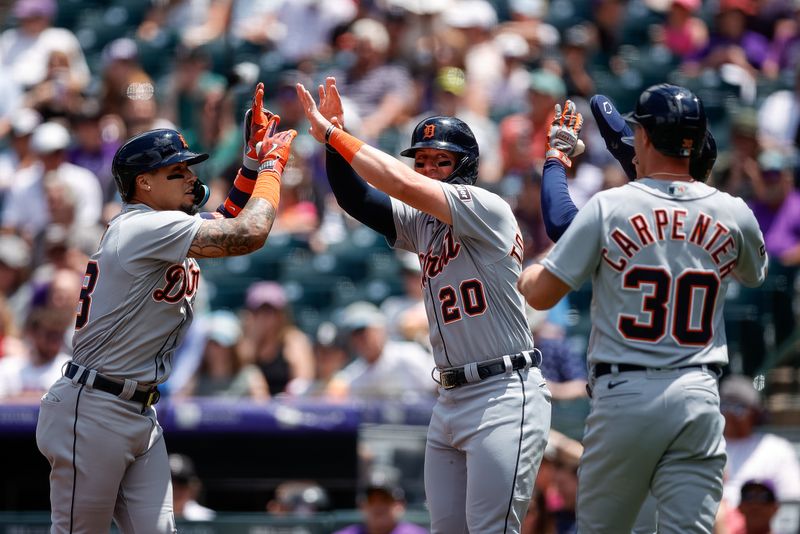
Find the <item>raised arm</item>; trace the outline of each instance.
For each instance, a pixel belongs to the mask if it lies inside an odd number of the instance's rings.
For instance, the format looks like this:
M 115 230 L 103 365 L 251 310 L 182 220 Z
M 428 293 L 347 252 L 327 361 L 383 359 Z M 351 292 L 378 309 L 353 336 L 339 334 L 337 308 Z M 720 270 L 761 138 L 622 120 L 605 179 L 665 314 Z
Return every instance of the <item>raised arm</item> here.
M 329 145 L 326 145 L 326 170 L 329 183 L 339 206 L 352 217 L 383 235 L 392 243 L 396 240 L 396 234 L 390 197 L 385 193 L 371 186 L 355 172 L 348 162 Z M 328 120 L 344 129 L 344 112 L 342 102 L 333 77 L 327 77 L 325 86 L 319 85 L 319 112 Z
M 351 136 L 338 127 L 338 122 L 329 120 L 320 113 L 312 96 L 301 83 L 296 85 L 297 93 L 311 127 L 309 131 L 317 141 L 327 143 L 343 157 L 362 178 L 381 191 L 415 208 L 425 212 L 448 224 L 453 224 L 450 208 L 440 183 L 416 172 L 395 158 Z M 327 89 L 335 88 L 335 79 L 331 82 Z
M 193 241 L 189 251 L 189 257 L 202 258 L 243 255 L 261 248 L 265 242 L 274 222 L 279 202 L 281 175 L 289 157 L 291 144 L 297 134 L 293 129 L 271 135 L 266 135 L 274 130 L 277 121 L 274 116 L 263 133 L 264 137 L 258 143 L 257 155 L 259 163 L 257 179 L 250 199 L 237 217 L 208 220 L 204 220 Z

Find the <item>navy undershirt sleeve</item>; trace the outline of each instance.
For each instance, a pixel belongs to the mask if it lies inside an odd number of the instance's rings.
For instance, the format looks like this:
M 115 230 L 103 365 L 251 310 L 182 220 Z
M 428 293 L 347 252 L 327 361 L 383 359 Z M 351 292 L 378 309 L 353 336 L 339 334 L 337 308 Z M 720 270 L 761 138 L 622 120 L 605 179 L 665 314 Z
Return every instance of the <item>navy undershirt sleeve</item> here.
M 392 245 L 397 237 L 392 210 L 391 201 L 389 195 L 369 185 L 364 179 L 359 176 L 341 155 L 330 149 L 326 149 L 326 167 L 327 175 L 331 188 L 340 207 L 347 213 L 362 223 L 385 236 Z
M 560 162 L 554 159 L 547 159 L 544 166 L 541 190 L 541 207 L 547 235 L 555 243 L 564 233 L 578 212 L 578 208 L 576 207 L 569 194 L 566 178 L 566 169 Z

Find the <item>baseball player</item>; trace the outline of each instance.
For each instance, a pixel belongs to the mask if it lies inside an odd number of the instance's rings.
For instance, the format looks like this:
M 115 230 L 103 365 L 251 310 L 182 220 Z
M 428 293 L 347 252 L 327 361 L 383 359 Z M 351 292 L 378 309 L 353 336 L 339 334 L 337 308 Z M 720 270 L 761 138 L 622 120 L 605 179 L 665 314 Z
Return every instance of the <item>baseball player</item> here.
M 151 130 L 134 137 L 120 147 L 113 160 L 113 174 L 124 205 L 120 214 L 110 221 L 97 251 L 89 260 L 78 305 L 74 339 L 74 354 L 61 377 L 42 398 L 36 435 L 38 447 L 51 464 L 50 484 L 52 533 L 107 533 L 113 520 L 123 533 L 175 533 L 169 468 L 166 449 L 154 407 L 159 398 L 158 386 L 170 375 L 172 355 L 193 319 L 192 305 L 197 291 L 200 272 L 195 258 L 241 255 L 262 247 L 270 231 L 278 206 L 281 175 L 296 131 L 273 133 L 280 119 L 262 110 L 263 86 L 259 84 L 254 98 L 244 167 L 256 167 L 250 198 L 235 218 L 224 218 L 221 210 L 210 219 L 194 215 L 207 194 L 189 167 L 207 159 L 209 155 L 192 152 L 179 132 L 168 129 Z
M 433 533 L 516 533 L 525 514 L 545 444 L 550 421 L 550 394 L 539 370 L 540 354 L 535 350 L 525 316 L 524 302 L 515 285 L 521 270 L 523 247 L 516 222 L 509 206 L 496 195 L 473 185 L 477 177 L 478 147 L 468 126 L 454 117 L 435 116 L 421 121 L 412 133 L 412 146 L 401 154 L 414 158 L 414 170 L 400 161 L 364 143 L 344 131 L 340 98 L 333 78 L 327 78 L 325 87 L 319 86 L 320 109 L 303 85 L 296 87 L 315 139 L 328 144 L 327 174 L 339 204 L 354 217 L 383 234 L 392 246 L 417 253 L 421 261 L 425 303 L 440 386 L 427 437 L 424 478 Z
M 585 450 L 579 471 L 578 528 L 581 533 L 628 533 L 649 490 L 658 502 L 658 532 L 711 533 L 720 498 L 725 455 L 717 382 L 721 366 L 727 363 L 722 307 L 731 275 L 747 286 L 757 286 L 765 280 L 767 260 L 759 226 L 744 202 L 691 178 L 690 160 L 697 157 L 706 138 L 706 116 L 700 99 L 684 88 L 663 84 L 648 88 L 640 95 L 634 112 L 625 116 L 635 135 L 621 140 L 633 144 L 636 180 L 624 186 L 599 193 L 577 214 L 543 263 L 525 269 L 518 286 L 534 309 L 547 309 L 591 275 L 593 284 L 592 325 L 588 354 L 592 403 L 584 438 Z M 550 137 L 548 157 L 570 164 L 582 119 L 568 103 Z

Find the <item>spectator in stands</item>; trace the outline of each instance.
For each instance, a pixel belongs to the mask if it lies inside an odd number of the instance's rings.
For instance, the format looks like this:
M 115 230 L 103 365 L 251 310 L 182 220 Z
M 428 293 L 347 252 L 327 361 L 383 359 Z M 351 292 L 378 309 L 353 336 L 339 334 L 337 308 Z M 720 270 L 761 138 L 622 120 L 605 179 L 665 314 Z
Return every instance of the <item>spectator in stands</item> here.
M 0 234 L 0 293 L 7 301 L 8 305 L 12 312 L 15 323 L 18 327 L 22 326 L 21 321 L 26 315 L 31 296 L 31 288 L 27 283 L 32 265 L 32 258 L 30 245 L 18 235 L 10 234 Z
M 7 299 L 0 293 L 0 361 L 6 356 L 23 354 L 26 350 L 22 340 L 20 338 L 13 311 L 8 305 Z
M 123 116 L 125 103 L 132 99 L 141 100 L 152 97 L 154 89 L 153 80 L 144 71 L 139 63 L 138 49 L 135 41 L 129 38 L 122 37 L 111 42 L 104 48 L 101 57 L 101 81 L 100 93 L 101 113 Z M 133 135 L 129 131 L 127 135 Z
M 800 194 L 794 184 L 794 173 L 798 163 L 798 156 L 795 149 L 791 148 L 781 151 L 772 149 L 762 152 L 758 159 L 760 172 L 755 174 L 752 184 L 754 196 L 749 203 L 758 221 L 765 240 L 766 249 L 770 257 L 776 259 L 786 266 L 800 265 Z
M 585 359 L 571 348 L 566 339 L 564 330 L 548 320 L 548 312 L 535 310 L 527 305 L 527 315 L 536 346 L 543 354 L 541 369 L 543 376 L 547 381 L 553 400 L 569 400 L 586 397 L 587 374 Z
M 73 320 L 73 314 L 48 307 L 39 307 L 32 310 L 29 316 L 25 330 L 26 351 L 20 354 L 12 354 L 0 359 L 0 399 L 31 402 L 37 401 L 60 376 L 62 368 L 70 358 L 63 350 L 66 329 Z
M 355 356 L 354 360 L 334 377 L 328 388 L 328 395 L 338 398 L 349 397 L 364 400 L 389 399 L 416 401 L 421 398 L 433 398 L 437 385 L 431 378 L 431 371 L 434 366 L 432 356 L 415 343 L 392 341 L 388 340 L 385 317 L 376 306 L 368 302 L 360 301 L 349 305 L 341 311 L 340 326 L 347 334 L 349 345 Z
M 107 133 L 104 134 L 104 125 L 99 102 L 95 100 L 87 100 L 78 111 L 71 116 L 70 124 L 74 137 L 75 144 L 67 150 L 67 160 L 71 163 L 87 169 L 93 172 L 97 179 L 102 191 L 104 204 L 114 201 L 117 195 L 116 185 L 113 179 L 111 166 L 114 154 L 121 144 L 118 139 L 109 139 Z
M 494 43 L 501 53 L 503 60 L 503 68 L 502 75 L 489 86 L 488 92 L 489 116 L 496 120 L 500 119 L 517 111 L 517 104 L 525 100 L 529 85 L 529 73 L 525 63 L 531 54 L 530 46 L 524 37 L 514 32 L 507 31 L 497 34 L 494 38 Z
M 34 109 L 40 113 L 45 120 L 64 118 L 76 112 L 80 107 L 83 101 L 82 90 L 86 81 L 76 79 L 70 68 L 70 58 L 66 53 L 60 50 L 55 50 L 50 53 L 47 63 L 46 78 L 29 89 L 24 96 L 24 106 Z
M 780 505 L 776 498 L 775 488 L 771 481 L 762 479 L 749 480 L 742 485 L 740 502 L 738 509 L 744 520 L 744 529 L 740 531 L 733 531 L 729 534 L 772 534 L 771 521 L 777 512 Z
M 396 257 L 400 265 L 400 274 L 403 284 L 403 294 L 389 297 L 379 306 L 386 319 L 388 336 L 391 340 L 400 341 L 414 341 L 420 343 L 427 348 L 430 344 L 428 337 L 429 333 L 427 318 L 424 308 L 420 261 L 416 254 L 405 251 L 396 251 Z
M 247 291 L 245 303 L 247 313 L 244 331 L 243 349 L 248 360 L 253 361 L 263 374 L 269 387 L 269 394 L 273 397 L 282 393 L 296 394 L 305 390 L 314 376 L 314 361 L 311 343 L 307 336 L 294 325 L 289 315 L 287 296 L 281 285 L 271 281 L 263 281 L 252 284 Z
M 662 43 L 675 55 L 681 58 L 687 58 L 696 54 L 707 45 L 709 34 L 706 24 L 696 13 L 701 5 L 701 0 L 672 0 L 664 24 L 660 26 L 654 41 L 658 43 Z
M 328 511 L 331 505 L 329 496 L 326 490 L 316 482 L 303 480 L 291 480 L 280 483 L 275 490 L 274 498 L 270 499 L 266 506 L 267 513 L 273 516 L 286 517 L 310 517 L 320 512 Z
M 726 480 L 723 489 L 723 497 L 732 508 L 738 506 L 743 486 L 746 481 L 754 479 L 771 479 L 774 484 L 775 495 L 780 502 L 800 499 L 800 464 L 795 450 L 791 443 L 784 438 L 774 434 L 757 432 L 756 428 L 763 420 L 763 413 L 759 391 L 754 388 L 752 378 L 740 375 L 732 375 L 723 381 L 720 387 L 721 410 L 726 420 L 724 433 L 727 444 Z
M 102 193 L 96 177 L 88 170 L 66 162 L 66 150 L 70 143 L 70 134 L 64 126 L 55 122 L 48 122 L 38 126 L 34 131 L 31 140 L 31 148 L 38 158 L 38 162 L 32 166 L 19 172 L 4 202 L 2 227 L 17 229 L 33 238 L 40 234 L 51 220 L 51 215 L 48 210 L 45 186 L 50 182 L 61 182 L 67 186 L 66 190 L 74 200 L 76 208 L 75 224 L 89 226 L 99 223 L 101 213 Z
M 363 518 L 361 523 L 349 526 L 336 532 L 335 534 L 425 534 L 430 532 L 424 528 L 402 520 L 405 510 L 405 493 L 398 483 L 388 474 L 376 469 L 369 476 L 366 484 L 358 499 L 358 504 Z
M 90 73 L 80 43 L 72 32 L 65 28 L 53 28 L 51 24 L 57 10 L 56 0 L 17 0 L 11 12 L 18 22 L 18 26 L 8 29 L 0 35 L 0 65 L 4 74 L 10 77 L 24 92 L 42 81 L 46 78 L 49 56 L 54 51 L 60 51 L 67 55 L 72 80 L 82 88 L 89 83 Z
M 800 2 L 794 1 L 791 15 L 784 20 L 778 21 L 774 24 L 774 33 L 772 44 L 764 70 L 768 77 L 776 77 L 784 73 L 796 72 L 800 67 Z
M 566 94 L 566 87 L 562 79 L 551 70 L 539 69 L 531 73 L 529 82 L 528 99 L 528 112 L 508 116 L 500 123 L 500 144 L 503 157 L 503 176 L 513 175 L 524 176 L 529 174 L 531 167 L 540 166 L 544 159 L 546 140 L 553 117 L 553 111 L 555 104 L 562 100 Z
M 4 138 L 11 130 L 13 116 L 22 106 L 22 92 L 18 86 L 8 77 L 0 77 L 0 139 Z
M 224 77 L 212 71 L 211 55 L 206 47 L 200 46 L 195 47 L 179 46 L 177 50 L 175 68 L 158 87 L 162 116 L 179 126 L 189 146 L 202 145 L 203 119 L 204 109 L 210 94 L 224 93 L 227 82 Z
M 266 27 L 265 33 L 287 65 L 299 65 L 306 61 L 320 61 L 330 56 L 330 48 L 336 29 L 348 24 L 354 20 L 358 12 L 357 4 L 349 0 L 279 0 L 274 3 L 276 15 L 270 25 Z M 285 38 L 284 36 L 302 34 L 304 39 Z
M 534 259 L 548 250 L 553 244 L 547 234 L 542 216 L 541 201 L 541 172 L 531 166 L 528 173 L 518 179 L 521 188 L 516 197 L 516 202 L 512 203 L 514 214 L 518 222 L 523 239 L 524 247 L 523 257 L 527 261 Z
M 245 398 L 256 400 L 269 400 L 269 390 L 265 378 L 257 366 L 244 361 L 238 348 L 242 333 L 239 319 L 232 312 L 221 310 L 212 313 L 204 322 L 206 329 L 206 342 L 198 369 L 189 381 L 176 395 L 180 397 L 200 397 Z
M 564 78 L 567 94 L 572 97 L 579 96 L 588 99 L 596 92 L 594 82 L 591 75 L 587 70 L 590 62 L 592 51 L 595 46 L 595 34 L 592 25 L 584 23 L 569 27 L 565 30 L 561 48 L 561 54 L 563 58 Z
M 736 65 L 755 78 L 759 75 L 769 52 L 770 42 L 766 37 L 747 28 L 748 17 L 754 16 L 756 9 L 756 0 L 721 0 L 709 40 L 706 46 L 690 58 L 686 65 L 690 73 L 698 74 L 700 69 L 706 68 L 717 69 L 726 64 Z
M 720 150 L 717 161 L 714 166 L 712 178 L 714 186 L 734 196 L 739 196 L 747 200 L 752 197 L 752 181 L 759 171 L 757 159 L 761 149 L 758 132 L 758 120 L 754 109 L 742 107 L 732 114 L 730 128 L 730 142 Z
M 397 125 L 411 103 L 413 85 L 407 68 L 400 64 L 386 64 L 389 47 L 389 35 L 384 25 L 377 20 L 364 18 L 353 23 L 350 29 L 354 42 L 352 66 L 345 71 L 344 76 L 337 76 L 337 80 L 341 80 L 342 86 L 341 92 L 347 95 L 355 104 L 361 119 L 361 137 L 367 142 L 374 143 L 386 129 Z
M 0 206 L 13 183 L 17 180 L 16 172 L 33 165 L 36 161 L 36 156 L 30 148 L 30 141 L 33 131 L 42 121 L 41 116 L 36 112 L 28 108 L 21 108 L 14 111 L 10 117 L 10 131 L 8 147 L 0 151 Z
M 577 531 L 576 516 L 576 508 L 578 484 L 577 472 L 580 459 L 583 452 L 583 446 L 578 441 L 565 437 L 557 443 L 556 449 L 555 468 L 553 483 L 560 500 L 557 508 L 550 511 L 554 517 L 557 534 L 573 534 Z
M 784 149 L 791 146 L 800 148 L 800 60 L 794 72 L 794 88 L 776 91 L 765 98 L 758 111 L 758 134 L 762 144 L 768 148 Z
M 189 521 L 212 521 L 216 515 L 215 511 L 198 503 L 197 500 L 202 490 L 202 483 L 195 470 L 194 463 L 187 455 L 172 453 L 169 457 L 173 496 L 174 518 Z
M 349 357 L 338 329 L 335 324 L 329 321 L 325 321 L 319 325 L 315 334 L 313 350 L 315 361 L 315 370 L 314 379 L 302 394 L 309 396 L 323 396 L 327 394 L 327 388 L 337 373 L 347 365 Z

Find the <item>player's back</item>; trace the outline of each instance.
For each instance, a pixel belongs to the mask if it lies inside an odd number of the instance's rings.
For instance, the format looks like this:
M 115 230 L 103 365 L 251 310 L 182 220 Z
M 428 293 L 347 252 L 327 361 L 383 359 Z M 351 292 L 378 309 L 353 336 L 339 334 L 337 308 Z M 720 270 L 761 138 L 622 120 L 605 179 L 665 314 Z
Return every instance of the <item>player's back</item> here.
M 586 244 L 572 250 L 593 276 L 592 329 L 588 355 L 590 360 L 614 363 L 630 363 L 652 367 L 671 367 L 699 363 L 727 363 L 723 317 L 725 294 L 732 275 L 748 286 L 759 285 L 766 274 L 766 260 L 761 233 L 754 217 L 743 201 L 699 182 L 671 182 L 646 178 L 596 195 L 575 220 L 565 236 Z

